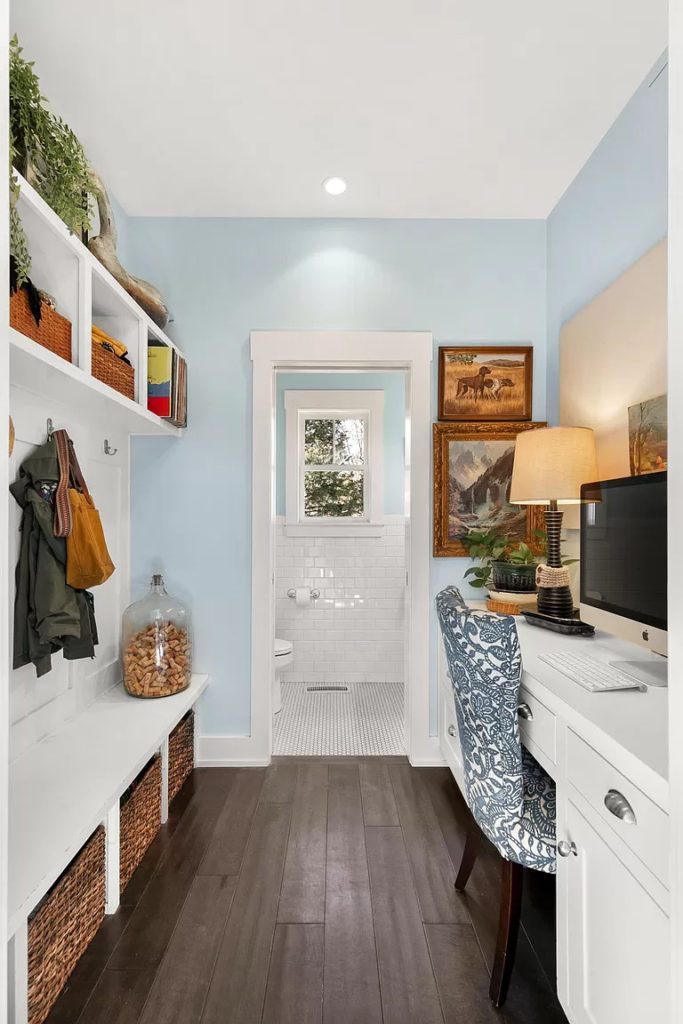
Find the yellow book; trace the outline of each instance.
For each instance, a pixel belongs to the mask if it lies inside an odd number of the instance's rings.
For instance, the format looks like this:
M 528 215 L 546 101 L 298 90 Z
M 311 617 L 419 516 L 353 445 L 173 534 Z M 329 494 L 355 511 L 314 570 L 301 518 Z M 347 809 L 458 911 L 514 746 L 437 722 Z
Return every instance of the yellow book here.
M 171 415 L 172 348 L 158 343 L 150 343 L 148 347 L 148 409 L 162 417 L 167 417 Z

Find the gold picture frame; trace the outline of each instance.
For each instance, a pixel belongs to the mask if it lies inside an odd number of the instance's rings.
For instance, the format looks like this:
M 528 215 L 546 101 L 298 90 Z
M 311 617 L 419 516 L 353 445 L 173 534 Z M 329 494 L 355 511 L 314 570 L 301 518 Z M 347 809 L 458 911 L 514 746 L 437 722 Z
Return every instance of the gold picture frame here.
M 545 422 L 491 422 L 442 423 L 433 423 L 433 553 L 435 557 L 462 557 L 468 554 L 461 539 L 468 531 L 499 526 L 501 531 L 519 535 L 536 553 L 542 553 L 542 544 L 533 531 L 544 529 L 543 506 L 511 506 L 507 500 L 512 472 L 515 438 L 523 431 L 545 427 Z
M 507 345 L 502 344 L 486 346 L 440 346 L 438 357 L 438 417 L 440 421 L 491 422 L 531 421 L 532 412 L 533 362 L 533 346 Z

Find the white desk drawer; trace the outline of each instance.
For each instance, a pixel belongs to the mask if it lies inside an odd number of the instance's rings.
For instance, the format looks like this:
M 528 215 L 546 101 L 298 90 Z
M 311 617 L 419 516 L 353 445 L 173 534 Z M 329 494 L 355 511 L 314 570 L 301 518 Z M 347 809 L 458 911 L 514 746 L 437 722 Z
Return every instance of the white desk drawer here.
M 556 717 L 545 705 L 522 686 L 519 693 L 518 716 L 520 735 L 522 742 L 534 754 L 534 747 L 538 748 L 551 763 L 556 764 Z
M 569 782 L 583 795 L 606 823 L 664 885 L 668 886 L 669 828 L 668 815 L 621 773 L 569 728 L 567 735 L 567 774 Z M 635 817 L 635 822 L 621 801 L 620 797 L 626 800 Z M 610 794 L 614 810 L 610 810 L 604 801 Z

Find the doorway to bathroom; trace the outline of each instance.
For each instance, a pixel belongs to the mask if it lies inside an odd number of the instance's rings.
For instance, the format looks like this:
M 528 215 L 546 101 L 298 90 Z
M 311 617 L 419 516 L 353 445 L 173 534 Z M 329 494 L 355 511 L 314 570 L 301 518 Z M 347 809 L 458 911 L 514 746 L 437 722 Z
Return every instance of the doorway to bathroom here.
M 406 585 L 406 463 L 405 459 L 406 371 L 389 369 L 384 371 L 276 370 L 276 500 L 274 576 L 275 638 L 272 700 L 274 756 L 371 756 L 404 755 L 406 749 L 404 717 Z
M 430 729 L 429 600 L 430 506 L 430 399 L 432 336 L 425 332 L 252 332 L 253 390 L 252 676 L 251 733 L 240 762 L 265 763 L 273 755 L 316 756 L 407 754 L 414 765 L 439 763 L 438 741 Z

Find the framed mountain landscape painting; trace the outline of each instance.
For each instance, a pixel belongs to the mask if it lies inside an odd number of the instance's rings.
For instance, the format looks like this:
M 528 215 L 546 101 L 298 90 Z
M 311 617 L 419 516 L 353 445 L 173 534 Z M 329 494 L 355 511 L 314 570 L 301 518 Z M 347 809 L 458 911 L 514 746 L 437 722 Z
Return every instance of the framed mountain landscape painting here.
M 439 348 L 439 399 L 438 418 L 442 421 L 524 421 L 532 419 L 533 346 L 484 346 L 443 346 Z
M 433 552 L 436 557 L 467 556 L 462 540 L 470 531 L 485 531 L 494 528 L 514 539 L 524 540 L 535 552 L 539 552 L 539 540 L 534 531 L 543 529 L 543 506 L 520 506 L 510 504 L 509 499 L 516 437 L 520 432 L 547 426 L 542 422 L 511 422 L 491 423 L 470 422 L 466 423 L 434 423 L 433 428 L 433 470 L 434 492 L 433 521 Z

